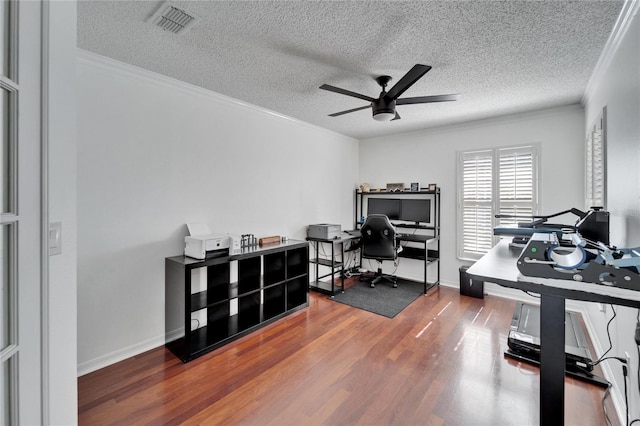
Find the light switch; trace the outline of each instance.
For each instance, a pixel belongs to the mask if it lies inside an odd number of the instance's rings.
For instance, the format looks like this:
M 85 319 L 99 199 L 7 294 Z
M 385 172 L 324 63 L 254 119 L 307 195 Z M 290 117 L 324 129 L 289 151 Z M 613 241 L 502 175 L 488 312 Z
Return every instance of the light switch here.
M 61 241 L 61 222 L 51 222 L 49 225 L 49 255 L 61 254 L 61 248 L 62 250 Z

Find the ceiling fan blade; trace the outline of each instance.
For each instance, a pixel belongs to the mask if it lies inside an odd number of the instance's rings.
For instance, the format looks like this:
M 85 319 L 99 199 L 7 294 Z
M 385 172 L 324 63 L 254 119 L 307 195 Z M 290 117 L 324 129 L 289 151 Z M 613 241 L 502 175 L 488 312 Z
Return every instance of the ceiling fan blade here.
M 450 94 L 446 95 L 439 95 L 427 96 L 396 99 L 396 105 L 400 105 L 417 104 L 438 102 L 455 101 L 460 97 L 460 94 Z
M 344 89 L 343 89 L 333 86 L 327 84 L 323 84 L 323 85 L 319 87 L 321 89 L 341 94 L 358 98 L 366 101 L 371 102 L 375 101 L 375 99 L 368 96 L 364 95 Z
M 330 117 L 334 117 L 349 113 L 359 111 L 365 109 L 370 108 L 370 104 L 366 106 L 360 107 L 348 110 L 342 111 L 337 113 L 329 114 Z
M 408 72 L 389 90 L 385 96 L 386 99 L 392 100 L 396 99 L 410 87 L 425 74 L 431 69 L 431 66 L 425 65 L 417 64 Z
M 397 110 L 395 113 L 395 117 L 391 120 L 389 121 L 392 121 L 401 119 L 401 118 L 398 113 Z

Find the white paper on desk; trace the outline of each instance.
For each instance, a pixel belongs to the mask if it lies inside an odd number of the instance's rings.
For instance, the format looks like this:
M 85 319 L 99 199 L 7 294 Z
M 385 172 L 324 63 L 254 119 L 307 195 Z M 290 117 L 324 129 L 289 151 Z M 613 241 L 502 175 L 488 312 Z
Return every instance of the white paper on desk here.
M 208 225 L 199 223 L 186 223 L 189 233 L 190 236 L 206 235 L 211 234 L 211 232 Z

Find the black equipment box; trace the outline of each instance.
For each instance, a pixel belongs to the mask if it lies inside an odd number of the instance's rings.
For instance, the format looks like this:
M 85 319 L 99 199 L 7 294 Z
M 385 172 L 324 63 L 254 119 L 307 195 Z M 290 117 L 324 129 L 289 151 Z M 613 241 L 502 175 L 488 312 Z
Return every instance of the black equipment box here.
M 459 282 L 460 286 L 460 294 L 476 298 L 484 299 L 484 283 L 485 282 L 471 279 L 467 273 L 468 266 L 461 266 L 459 270 L 460 276 Z

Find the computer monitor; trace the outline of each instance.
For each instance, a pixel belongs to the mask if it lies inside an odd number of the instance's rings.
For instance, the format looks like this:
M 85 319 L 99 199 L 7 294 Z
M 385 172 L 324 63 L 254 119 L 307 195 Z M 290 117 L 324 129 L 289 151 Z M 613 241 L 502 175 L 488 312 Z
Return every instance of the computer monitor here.
M 401 199 L 400 214 L 399 220 L 420 223 L 430 223 L 431 199 Z
M 396 220 L 400 219 L 400 200 L 396 199 L 378 198 L 372 197 L 368 199 L 367 208 L 367 215 L 372 214 L 382 214 L 387 215 L 389 219 Z

